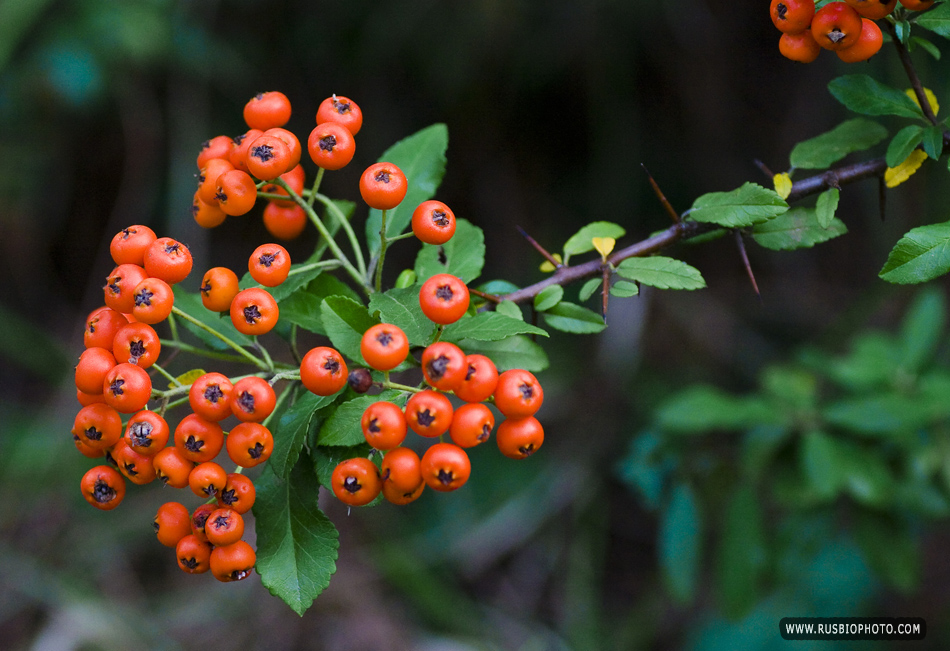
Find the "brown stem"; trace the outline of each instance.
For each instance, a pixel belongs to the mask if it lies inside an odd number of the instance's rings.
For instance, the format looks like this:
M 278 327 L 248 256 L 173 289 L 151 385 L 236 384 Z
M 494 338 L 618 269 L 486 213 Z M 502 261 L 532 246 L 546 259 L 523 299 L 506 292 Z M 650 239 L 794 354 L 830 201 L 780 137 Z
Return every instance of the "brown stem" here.
M 884 21 L 885 26 L 889 33 L 897 49 L 899 57 L 910 82 L 921 109 L 924 115 L 931 124 L 937 124 L 937 119 L 927 98 L 922 84 L 911 59 L 909 52 L 900 41 L 897 36 L 896 29 L 894 25 L 888 21 Z
M 608 302 L 610 282 L 610 268 L 605 263 L 602 273 L 603 277 L 602 282 L 602 316 L 605 326 L 607 322 L 607 318 Z
M 663 193 L 645 165 L 640 164 L 647 176 L 650 184 L 660 202 L 675 225 L 681 222 L 681 217 L 674 209 Z
M 761 301 L 761 294 L 756 281 L 751 265 L 741 231 L 737 229 L 734 232 L 741 259 L 754 291 Z
M 496 304 L 504 300 L 494 294 L 490 294 L 470 287 L 469 290 L 470 293 L 483 299 Z

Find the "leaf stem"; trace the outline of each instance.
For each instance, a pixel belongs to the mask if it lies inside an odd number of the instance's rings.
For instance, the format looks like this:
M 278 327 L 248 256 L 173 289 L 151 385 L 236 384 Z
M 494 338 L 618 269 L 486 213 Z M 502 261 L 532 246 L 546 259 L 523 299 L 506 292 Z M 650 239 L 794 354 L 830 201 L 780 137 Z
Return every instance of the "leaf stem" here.
M 189 353 L 223 361 L 238 362 L 245 362 L 245 358 L 227 353 L 205 349 L 176 340 L 159 339 L 163 347 L 167 346 Z
M 157 363 L 154 363 L 150 366 L 157 371 L 171 383 L 175 386 L 178 387 L 182 386 L 180 381 L 174 377 L 165 370 Z
M 364 257 L 358 240 L 348 219 L 330 198 L 314 191 L 310 198 L 311 205 L 315 199 L 321 202 L 326 208 L 329 213 L 332 213 L 346 233 L 356 258 L 356 264 L 361 274 L 365 277 L 367 271 Z
M 176 306 L 173 306 L 172 313 L 186 320 L 220 340 L 238 353 L 251 363 L 262 370 L 269 370 L 268 365 L 263 361 L 256 357 L 232 340 L 206 324 L 186 313 Z
M 388 241 L 386 235 L 386 228 L 387 210 L 382 210 L 381 216 L 380 239 L 380 250 L 378 260 L 376 267 L 375 280 L 375 290 L 381 293 L 382 271 L 386 253 Z

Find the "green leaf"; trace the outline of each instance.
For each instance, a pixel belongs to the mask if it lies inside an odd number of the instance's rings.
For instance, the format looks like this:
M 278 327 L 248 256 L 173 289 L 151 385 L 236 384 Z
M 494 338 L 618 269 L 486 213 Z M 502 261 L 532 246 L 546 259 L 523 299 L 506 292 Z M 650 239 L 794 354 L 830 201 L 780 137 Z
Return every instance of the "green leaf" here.
M 908 430 L 924 424 L 930 419 L 929 406 L 914 398 L 894 393 L 875 396 L 864 396 L 836 401 L 822 409 L 822 415 L 826 422 L 857 433 L 887 437 L 903 436 Z
M 496 279 L 481 284 L 476 288 L 485 293 L 492 294 L 498 296 L 502 296 L 516 291 L 521 288 L 509 281 Z
M 625 235 L 625 229 L 617 224 L 604 221 L 590 223 L 584 226 L 576 233 L 568 239 L 564 246 L 564 264 L 567 264 L 571 256 L 595 250 L 591 239 L 597 237 L 603 238 L 606 237 L 617 239 Z
M 456 221 L 456 232 L 452 239 L 440 246 L 428 244 L 424 244 L 417 255 L 414 267 L 420 283 L 437 274 L 447 273 L 460 278 L 467 284 L 480 275 L 484 264 L 485 254 L 484 234 L 482 229 L 459 217 Z M 441 262 L 439 258 L 444 258 L 445 262 Z
M 816 209 L 800 207 L 796 207 L 766 223 L 755 226 L 753 230 L 753 237 L 758 244 L 766 248 L 774 250 L 789 250 L 812 247 L 817 244 L 847 233 L 847 228 L 844 223 L 833 217 L 829 227 L 825 228 L 820 225 Z
M 895 21 L 894 26 L 894 32 L 899 42 L 906 44 L 909 38 L 910 32 L 910 23 L 905 19 L 903 20 Z
M 838 441 L 840 448 L 839 455 L 844 471 L 844 488 L 857 502 L 874 507 L 883 507 L 892 503 L 896 490 L 896 483 L 887 462 L 879 451 L 866 449 L 848 441 Z
M 847 108 L 855 112 L 867 115 L 894 115 L 914 119 L 920 119 L 922 114 L 919 108 L 906 94 L 878 82 L 868 75 L 858 74 L 842 76 L 833 80 L 828 84 L 828 88 L 832 95 Z
M 713 223 L 730 228 L 746 227 L 767 221 L 785 212 L 789 205 L 774 191 L 753 183 L 746 183 L 739 188 L 730 192 L 715 192 L 702 195 L 695 200 L 688 216 L 697 222 Z
M 365 364 L 360 351 L 360 345 L 363 333 L 376 322 L 363 305 L 347 297 L 337 295 L 325 298 L 320 307 L 321 319 L 327 334 L 336 349 L 348 358 L 361 364 Z
M 613 283 L 610 287 L 610 294 L 622 298 L 635 296 L 639 294 L 639 287 L 636 283 L 620 280 Z
M 870 567 L 889 585 L 905 593 L 912 591 L 918 585 L 920 576 L 920 557 L 916 541 L 909 531 L 891 516 L 862 509 L 855 512 L 854 537 Z
M 402 407 L 405 403 L 408 397 L 404 392 L 386 390 L 377 395 L 358 397 L 340 404 L 333 413 L 321 426 L 317 440 L 318 446 L 353 446 L 366 442 L 361 427 L 361 419 L 364 412 L 369 405 L 382 401 L 390 401 Z
M 909 372 L 916 373 L 931 361 L 943 337 L 946 324 L 946 302 L 941 292 L 928 287 L 916 296 L 902 322 L 900 337 L 903 353 L 901 357 L 902 365 Z
M 384 152 L 378 161 L 391 163 L 399 167 L 407 177 L 408 187 L 406 196 L 397 207 L 387 212 L 386 235 L 392 237 L 401 234 L 409 225 L 413 211 L 421 203 L 432 198 L 441 182 L 445 171 L 446 159 L 445 154 L 448 144 L 448 130 L 445 124 L 434 124 L 398 142 Z M 372 256 L 380 251 L 380 241 L 379 236 L 382 223 L 382 212 L 376 209 L 371 209 L 365 226 L 366 238 Z
M 434 327 L 431 321 L 423 314 L 419 302 L 419 287 L 411 287 L 402 289 L 391 289 L 384 293 L 373 293 L 369 299 L 369 308 L 372 313 L 379 312 L 381 321 L 395 325 L 403 330 L 412 346 L 424 346 L 431 342 L 432 334 Z
M 297 325 L 312 333 L 326 335 L 320 316 L 321 312 L 321 304 L 325 298 L 336 295 L 345 296 L 357 301 L 360 297 L 354 290 L 331 274 L 320 274 L 303 289 L 296 291 L 279 303 L 280 319 Z
M 922 137 L 922 145 L 923 149 L 931 159 L 935 160 L 939 159 L 942 154 L 944 143 L 943 141 L 944 125 L 940 124 L 936 124 L 931 126 L 924 130 Z
M 835 497 L 841 488 L 844 478 L 841 471 L 842 467 L 837 446 L 832 438 L 820 431 L 813 431 L 804 435 L 799 449 L 799 461 L 806 484 L 821 501 L 830 501 Z
M 345 460 L 361 457 L 368 457 L 372 448 L 365 441 L 359 445 L 351 446 L 320 446 L 313 448 L 313 467 L 320 485 L 332 492 L 332 472 L 338 464 Z
M 271 594 L 280 598 L 301 617 L 321 592 L 328 586 L 330 578 L 335 571 L 339 542 L 336 528 L 317 506 L 319 486 L 309 459 L 301 459 L 301 463 L 296 464 L 288 479 L 283 480 L 266 470 L 256 482 L 257 493 L 254 508 L 257 550 L 256 568 L 263 584 Z
M 543 348 L 525 336 L 520 335 L 493 342 L 470 340 L 459 341 L 457 345 L 469 354 L 481 354 L 491 358 L 500 373 L 512 369 L 521 368 L 535 373 L 545 370 L 549 365 L 549 360 Z
M 826 169 L 852 152 L 867 150 L 887 137 L 887 130 L 878 123 L 862 118 L 856 118 L 846 121 L 829 131 L 811 139 L 798 143 L 793 149 L 790 156 L 790 162 L 793 167 L 801 169 Z
M 740 456 L 742 469 L 749 480 L 756 482 L 769 470 L 775 456 L 791 435 L 792 431 L 789 427 L 781 425 L 764 425 L 753 427 L 743 436 Z
M 903 128 L 894 136 L 889 144 L 886 154 L 886 164 L 890 167 L 895 167 L 905 160 L 921 141 L 923 136 L 923 127 L 916 125 L 910 125 Z
M 617 465 L 617 471 L 620 479 L 640 496 L 648 509 L 655 510 L 659 508 L 667 478 L 672 469 L 662 458 L 662 434 L 654 430 L 648 430 L 639 434 L 631 439 L 627 452 Z
M 917 17 L 916 24 L 947 38 L 950 38 L 950 6 L 946 3 L 941 3 L 931 10 Z
M 502 340 L 515 335 L 528 334 L 548 336 L 547 332 L 520 319 L 512 318 L 496 312 L 483 312 L 471 317 L 465 317 L 454 323 L 446 326 L 443 331 L 442 340 L 455 343 L 464 339 L 487 341 L 495 341 Z
M 602 316 L 588 309 L 573 303 L 562 301 L 548 311 L 543 313 L 545 322 L 549 327 L 566 332 L 577 334 L 588 334 L 601 332 L 606 326 Z
M 892 249 L 884 266 L 879 273 L 879 277 L 889 282 L 901 284 L 922 283 L 943 275 L 950 269 L 950 221 L 915 228 L 906 233 Z
M 816 404 L 818 384 L 817 379 L 813 373 L 802 369 L 786 366 L 771 366 L 764 371 L 761 382 L 764 390 L 779 401 L 796 409 L 810 409 Z
M 559 285 L 551 285 L 540 292 L 535 296 L 533 302 L 535 310 L 542 312 L 553 307 L 562 300 L 564 293 L 563 287 Z
M 726 509 L 718 556 L 718 585 L 724 612 L 728 617 L 737 618 L 747 613 L 758 601 L 763 576 L 768 561 L 762 511 L 755 489 L 747 485 L 740 485 L 732 495 Z
M 253 339 L 237 331 L 227 314 L 222 315 L 208 310 L 203 305 L 199 294 L 187 292 L 176 284 L 173 288 L 175 306 L 192 317 L 223 335 L 240 346 L 253 346 Z M 177 323 L 181 324 L 209 347 L 217 351 L 230 350 L 229 346 L 216 337 L 185 319 L 177 317 Z
M 910 41 L 912 46 L 919 46 L 931 55 L 934 59 L 940 61 L 942 54 L 938 47 L 928 40 L 918 37 L 911 37 Z
M 495 311 L 498 313 L 511 318 L 523 321 L 524 317 L 520 307 L 514 302 L 505 300 L 496 305 Z
M 900 364 L 901 347 L 890 335 L 874 332 L 867 332 L 856 337 L 852 345 L 850 354 L 844 357 L 829 360 L 826 352 L 822 351 L 809 352 L 803 355 L 806 364 L 811 356 L 813 368 L 830 378 L 840 385 L 855 391 L 866 391 L 874 387 L 889 386 Z
M 278 426 L 274 430 L 274 447 L 269 460 L 269 466 L 278 477 L 286 479 L 296 463 L 305 442 L 309 437 L 310 432 L 319 425 L 321 418 L 317 411 L 335 401 L 336 395 L 323 397 L 304 391 L 290 408 L 281 415 Z
M 662 289 L 675 289 L 692 290 L 704 288 L 706 284 L 699 270 L 679 260 L 662 256 L 653 256 L 649 257 L 634 257 L 623 260 L 617 267 L 617 273 L 624 278 Z
M 836 188 L 831 188 L 820 194 L 817 200 L 815 209 L 818 226 L 823 229 L 829 229 L 834 223 L 834 217 L 839 201 L 839 190 Z
M 579 300 L 583 302 L 590 298 L 602 285 L 602 278 L 591 278 L 583 285 L 579 293 Z
M 660 515 L 658 538 L 659 563 L 665 584 L 676 602 L 684 604 L 692 600 L 695 593 L 699 575 L 702 548 L 703 526 L 699 506 L 692 490 L 687 484 L 679 484 L 674 487 L 671 497 Z
M 674 433 L 695 434 L 717 430 L 740 430 L 763 424 L 776 424 L 781 422 L 778 416 L 766 402 L 757 397 L 736 397 L 709 386 L 697 385 L 686 389 L 664 402 L 656 412 L 658 423 L 662 429 Z

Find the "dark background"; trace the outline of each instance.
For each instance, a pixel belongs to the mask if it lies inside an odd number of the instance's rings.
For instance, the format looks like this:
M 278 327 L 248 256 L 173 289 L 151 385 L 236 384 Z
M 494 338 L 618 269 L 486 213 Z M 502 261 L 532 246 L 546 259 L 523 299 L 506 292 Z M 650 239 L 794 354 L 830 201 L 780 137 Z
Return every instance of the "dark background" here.
M 257 91 L 282 90 L 294 103 L 289 129 L 306 135 L 319 101 L 333 93 L 351 96 L 365 113 L 354 163 L 323 183 L 330 196 L 355 199 L 358 173 L 396 140 L 436 121 L 449 125 L 448 168 L 438 197 L 485 230 L 488 257 L 483 279 L 538 280 L 541 260 L 515 231 L 519 224 L 553 252 L 584 223 L 605 219 L 625 226 L 629 244 L 669 225 L 640 165 L 646 165 L 678 211 L 704 192 L 733 189 L 748 180 L 771 185 L 753 160 L 784 171 L 791 146 L 850 117 L 824 89 L 829 80 L 845 72 L 868 72 L 899 87 L 907 86 L 892 52 L 849 67 L 826 52 L 811 66 L 784 60 L 763 3 L 518 0 L 362 2 L 15 0 L 0 5 L 0 309 L 3 318 L 0 480 L 0 633 L 5 648 L 70 649 L 182 648 L 471 649 L 715 648 L 708 632 L 725 625 L 707 594 L 690 607 L 673 606 L 659 582 L 655 559 L 656 522 L 614 478 L 614 463 L 661 395 L 693 379 L 744 391 L 760 368 L 803 342 L 835 343 L 859 324 L 891 325 L 913 292 L 875 279 L 899 235 L 937 212 L 945 170 L 926 170 L 888 196 L 887 221 L 881 222 L 873 181 L 844 189 L 839 212 L 851 233 L 816 249 L 791 253 L 749 250 L 763 298 L 755 299 L 731 238 L 672 252 L 702 270 L 710 289 L 613 300 L 608 331 L 597 336 L 554 335 L 546 345 L 553 367 L 544 373 L 546 452 L 515 472 L 482 454 L 485 474 L 455 496 L 428 496 L 406 511 L 386 507 L 347 514 L 337 502 L 324 504 L 341 532 L 341 558 L 331 586 L 302 619 L 267 594 L 256 577 L 235 586 L 180 574 L 167 550 L 152 541 L 149 524 L 161 490 L 139 490 L 116 514 L 91 513 L 74 488 L 87 463 L 72 451 L 68 432 L 76 407 L 71 379 L 86 314 L 101 303 L 101 283 L 112 267 L 107 242 L 124 226 L 140 222 L 190 245 L 197 270 L 224 264 L 239 269 L 255 244 L 269 240 L 256 212 L 205 232 L 190 219 L 195 154 L 205 138 L 245 131 L 240 109 Z M 935 617 L 947 603 L 947 587 L 927 585 L 914 595 L 895 597 L 874 584 L 858 588 L 860 603 L 903 605 L 913 610 L 894 614 Z M 394 247 L 390 272 L 410 264 L 414 250 L 409 243 Z M 939 63 L 915 54 L 923 78 L 936 80 Z M 314 241 L 310 231 L 288 248 L 303 253 Z M 777 644 L 771 633 L 747 643 L 747 649 Z

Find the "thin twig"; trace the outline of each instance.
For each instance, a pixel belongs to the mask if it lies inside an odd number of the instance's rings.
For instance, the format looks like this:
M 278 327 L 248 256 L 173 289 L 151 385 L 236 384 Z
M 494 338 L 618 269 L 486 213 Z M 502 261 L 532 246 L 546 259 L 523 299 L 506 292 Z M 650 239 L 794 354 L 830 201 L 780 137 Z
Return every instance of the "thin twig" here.
M 761 301 L 761 294 L 752 270 L 749 258 L 741 232 L 737 228 L 734 232 L 741 259 L 753 288 L 760 301 Z
M 763 173 L 771 182 L 774 178 L 774 174 L 766 164 L 760 160 L 756 159 L 753 162 Z
M 675 210 L 667 199 L 650 173 L 647 169 L 644 164 L 640 164 L 647 176 L 650 184 L 660 202 L 675 225 L 681 222 L 681 217 Z
M 474 295 L 487 301 L 495 303 L 499 303 L 503 300 L 496 295 L 487 293 L 473 288 L 469 288 L 469 292 Z
M 602 316 L 604 324 L 607 325 L 607 318 L 608 302 L 610 283 L 610 267 L 604 263 L 602 275 Z
M 888 21 L 884 21 L 885 28 L 887 29 L 897 49 L 899 57 L 910 82 L 923 114 L 931 124 L 937 124 L 938 122 L 925 92 L 922 84 L 911 59 L 908 51 L 900 41 L 897 35 L 895 26 Z

